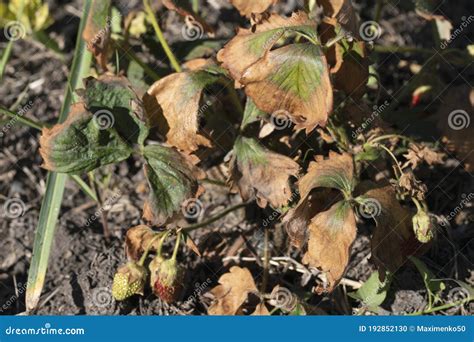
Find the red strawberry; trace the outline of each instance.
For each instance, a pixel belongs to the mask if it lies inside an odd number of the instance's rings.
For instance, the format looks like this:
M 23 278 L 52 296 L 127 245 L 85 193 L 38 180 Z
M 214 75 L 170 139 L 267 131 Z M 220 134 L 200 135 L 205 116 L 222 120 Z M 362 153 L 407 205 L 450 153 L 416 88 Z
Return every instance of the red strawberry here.
M 177 300 L 179 297 L 183 288 L 184 271 L 183 267 L 177 264 L 176 260 L 172 258 L 161 262 L 157 276 L 155 281 L 153 285 L 153 289 L 154 293 L 164 301 L 168 303 L 171 303 Z

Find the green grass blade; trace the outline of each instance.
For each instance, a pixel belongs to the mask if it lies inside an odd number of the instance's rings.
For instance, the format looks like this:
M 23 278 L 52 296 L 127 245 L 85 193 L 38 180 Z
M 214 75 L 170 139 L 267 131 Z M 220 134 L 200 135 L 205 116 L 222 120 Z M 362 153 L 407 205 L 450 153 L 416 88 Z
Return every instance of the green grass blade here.
M 27 310 L 32 310 L 37 307 L 44 284 L 49 257 L 65 186 L 67 175 L 49 172 L 47 177 L 46 188 L 46 192 L 42 204 L 40 212 L 38 225 L 36 230 L 33 250 L 33 254 L 29 270 L 26 295 L 26 306 Z M 66 118 L 73 100 L 73 91 L 79 86 L 82 79 L 89 72 L 92 57 L 86 46 L 85 42 L 82 38 L 82 33 L 90 11 L 93 0 L 85 0 L 84 4 L 83 11 L 70 74 L 64 102 L 58 120 L 59 122 L 63 122 Z

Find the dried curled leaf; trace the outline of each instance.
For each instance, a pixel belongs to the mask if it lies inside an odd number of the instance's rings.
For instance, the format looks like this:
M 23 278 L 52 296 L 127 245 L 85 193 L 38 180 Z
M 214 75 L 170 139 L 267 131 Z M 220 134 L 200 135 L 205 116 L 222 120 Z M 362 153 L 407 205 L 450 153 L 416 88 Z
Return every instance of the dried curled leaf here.
M 391 186 L 385 186 L 368 190 L 363 196 L 373 204 L 375 209 L 373 216 L 377 226 L 371 240 L 372 257 L 374 262 L 377 266 L 381 277 L 385 276 L 387 270 L 393 273 L 399 269 L 406 261 L 409 255 L 413 255 L 418 251 L 421 245 L 415 237 L 412 225 L 412 220 L 413 214 L 410 209 L 401 206 L 396 197 L 395 192 Z
M 355 11 L 350 0 L 317 0 L 318 4 L 319 4 L 323 7 L 323 11 L 325 15 L 331 18 L 335 18 L 337 21 L 345 30 L 350 32 L 357 36 L 359 29 L 358 19 Z
M 350 248 L 356 236 L 356 224 L 354 212 L 348 202 L 342 200 L 331 206 L 329 210 L 317 214 L 311 221 L 309 228 L 309 234 L 308 249 L 302 260 L 305 264 L 319 269 L 325 272 L 327 280 L 327 291 L 332 291 L 343 275 L 349 259 L 350 252 Z
M 275 4 L 279 0 L 257 0 L 259 1 L 251 0 L 231 0 L 232 5 L 237 8 L 242 16 L 250 17 L 254 13 L 262 13 L 266 11 L 271 5 Z
M 199 104 L 204 87 L 218 80 L 218 75 L 210 73 L 202 69 L 184 72 L 174 73 L 154 83 L 149 89 L 143 98 L 146 111 L 149 120 L 152 126 L 156 127 L 160 133 L 166 136 L 168 143 L 187 153 L 193 152 L 198 149 L 198 145 L 210 146 L 210 141 L 205 137 L 197 133 L 199 128 L 199 115 L 200 109 Z
M 159 239 L 156 239 L 156 236 L 160 234 L 160 233 L 154 231 L 149 227 L 145 225 L 139 225 L 131 228 L 127 230 L 125 242 L 125 250 L 127 257 L 131 260 L 137 261 L 140 257 L 142 252 L 150 246 L 150 242 L 154 244 L 150 247 L 156 250 L 159 245 Z
M 88 50 L 91 51 L 97 62 L 103 70 L 107 70 L 107 61 L 110 54 L 110 35 L 111 33 L 109 20 L 110 20 L 110 1 L 94 0 L 92 3 L 92 7 L 89 13 L 82 36 L 85 41 L 86 41 Z M 103 23 L 107 23 L 104 26 Z
M 426 162 L 428 165 L 441 164 L 443 161 L 444 154 L 436 151 L 425 145 L 419 144 L 410 144 L 410 146 L 407 154 L 403 156 L 408 160 L 403 166 L 403 168 L 409 166 L 413 169 L 416 169 L 419 163 Z
M 240 81 L 245 87 L 245 92 L 255 103 L 258 108 L 268 113 L 275 113 L 283 110 L 296 125 L 296 129 L 304 128 L 308 132 L 312 130 L 318 125 L 325 126 L 329 114 L 332 110 L 333 96 L 326 59 L 320 48 L 312 43 L 290 44 L 271 51 L 251 66 L 246 69 Z
M 132 149 L 121 137 L 114 127 L 105 128 L 100 125 L 92 114 L 87 111 L 83 103 L 78 103 L 71 106 L 71 110 L 66 121 L 51 128 L 44 128 L 40 140 L 40 153 L 44 161 L 43 167 L 49 170 L 64 173 L 79 173 L 91 171 L 101 166 L 121 161 L 126 159 L 132 154 Z
M 354 170 L 353 159 L 351 155 L 347 153 L 339 154 L 330 150 L 328 159 L 326 159 L 322 156 L 316 156 L 316 161 L 310 163 L 307 173 L 302 177 L 298 183 L 301 198 L 305 198 L 313 189 L 321 187 L 337 189 L 347 194 L 351 193 L 354 187 Z
M 193 12 L 191 8 L 187 8 L 188 3 L 187 1 L 171 0 L 162 0 L 163 5 L 169 10 L 174 11 L 186 19 L 194 22 L 193 26 L 198 26 L 199 30 L 203 30 L 208 33 L 209 33 L 212 38 L 214 35 L 214 31 L 212 27 L 206 23 L 206 21 L 195 13 Z
M 211 292 L 214 296 L 216 300 L 208 309 L 208 315 L 232 315 L 241 314 L 241 308 L 248 298 L 249 293 L 254 293 L 258 291 L 251 273 L 247 268 L 241 268 L 237 266 L 233 266 L 230 271 L 219 278 L 219 285 L 213 288 Z
M 180 211 L 182 203 L 187 199 L 194 197 L 198 190 L 198 184 L 196 178 L 198 170 L 191 162 L 178 152 L 171 148 L 165 147 L 158 145 L 147 145 L 144 150 L 144 154 L 146 161 L 144 168 L 150 189 L 149 200 L 145 203 L 143 217 L 154 225 L 162 225 L 177 212 Z
M 298 164 L 288 157 L 267 150 L 255 140 L 249 138 L 241 137 L 236 140 L 234 147 L 234 155 L 231 161 L 231 180 L 238 188 L 243 199 L 247 200 L 255 195 L 258 203 L 261 207 L 265 207 L 269 203 L 273 208 L 278 208 L 288 203 L 291 196 L 291 191 L 288 177 L 297 175 L 299 168 Z
M 144 141 L 149 133 L 142 102 L 138 97 L 127 78 L 120 76 L 106 74 L 97 78 L 89 77 L 84 80 L 85 89 L 77 91 L 88 109 L 94 114 L 98 122 L 104 126 L 113 126 L 129 144 L 138 144 L 143 145 Z

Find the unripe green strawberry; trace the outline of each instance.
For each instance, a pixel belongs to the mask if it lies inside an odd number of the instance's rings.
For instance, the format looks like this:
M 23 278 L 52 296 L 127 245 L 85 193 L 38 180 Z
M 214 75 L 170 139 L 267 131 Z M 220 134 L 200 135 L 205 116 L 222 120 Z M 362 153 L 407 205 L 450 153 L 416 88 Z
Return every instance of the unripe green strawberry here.
M 135 294 L 139 294 L 143 295 L 143 291 L 146 280 L 148 273 L 145 267 L 133 262 L 129 262 L 129 263 L 120 267 L 114 277 L 112 289 L 112 293 L 115 299 L 119 301 L 123 300 Z
M 172 303 L 178 299 L 183 288 L 184 271 L 183 267 L 177 264 L 176 260 L 174 258 L 163 261 L 160 266 L 157 278 L 154 283 L 153 288 L 154 293 L 164 301 L 168 303 Z
M 414 232 L 418 240 L 423 243 L 426 243 L 433 239 L 435 231 L 434 230 L 434 226 L 431 221 L 431 218 L 425 210 L 421 209 L 413 216 L 412 220 Z

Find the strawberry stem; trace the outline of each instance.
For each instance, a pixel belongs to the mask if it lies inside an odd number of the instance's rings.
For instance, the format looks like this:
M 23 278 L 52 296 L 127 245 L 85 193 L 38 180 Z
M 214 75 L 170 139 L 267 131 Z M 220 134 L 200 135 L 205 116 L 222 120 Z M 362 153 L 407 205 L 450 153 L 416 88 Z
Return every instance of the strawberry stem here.
M 207 220 L 202 222 L 193 224 L 182 228 L 182 230 L 188 233 L 189 232 L 194 230 L 208 225 L 216 221 L 230 213 L 246 206 L 250 203 L 246 202 L 244 203 L 240 203 L 229 208 L 219 213 Z
M 176 240 L 172 256 L 171 260 L 176 260 L 177 255 L 181 238 L 182 233 L 180 232 L 182 231 L 178 231 L 177 234 Z
M 156 234 L 156 236 L 152 238 L 148 245 L 144 251 L 141 257 L 138 262 L 139 266 L 143 266 L 144 263 L 153 244 L 161 235 L 160 234 Z M 166 236 L 166 232 L 165 235 L 163 236 Z

